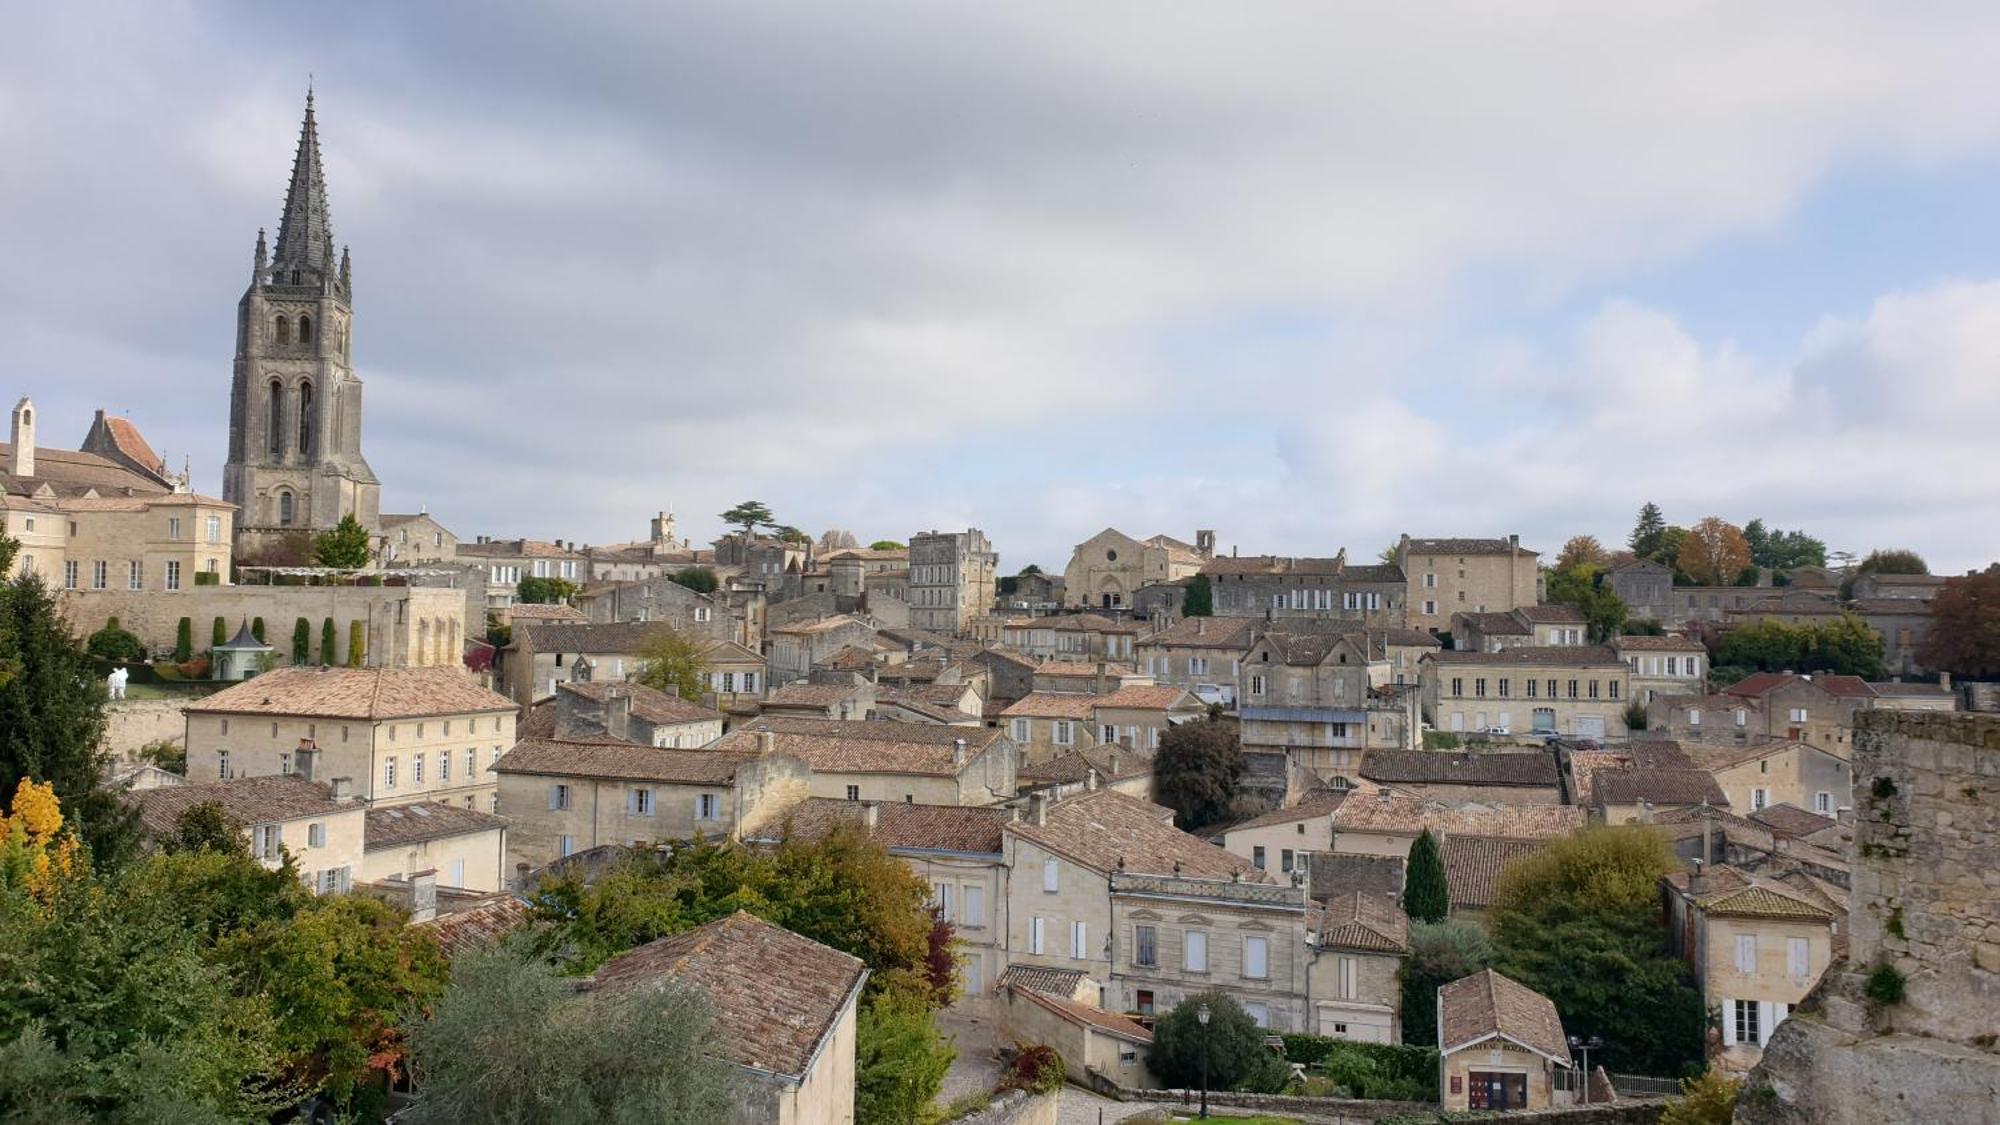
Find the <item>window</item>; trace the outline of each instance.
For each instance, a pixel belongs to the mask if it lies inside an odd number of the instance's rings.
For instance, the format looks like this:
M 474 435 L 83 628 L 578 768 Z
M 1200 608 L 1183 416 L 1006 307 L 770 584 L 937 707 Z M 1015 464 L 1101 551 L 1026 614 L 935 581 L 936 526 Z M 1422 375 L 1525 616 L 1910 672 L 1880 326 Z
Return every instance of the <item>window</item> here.
M 1687 724 L 1690 726 L 1700 726 L 1702 714 L 1698 708 L 1690 708 L 1687 712 Z
M 1252 861 L 1254 866 L 1260 870 L 1266 868 L 1266 849 L 1262 846 L 1253 846 L 1253 850 Z
M 1599 698 L 1600 685 L 1600 681 L 1593 679 L 1587 683 L 1587 694 L 1589 699 L 1595 700 Z
M 465 862 L 462 858 L 452 861 L 450 886 L 461 887 L 465 886 Z
M 1267 1005 L 1260 1003 L 1244 1003 L 1243 1008 L 1245 1013 L 1251 1017 L 1255 1025 L 1260 1028 L 1269 1028 L 1269 1014 Z
M 1358 999 L 1358 959 L 1347 956 L 1338 957 L 1337 968 L 1337 996 L 1346 999 Z
M 1253 674 L 1251 678 L 1250 694 L 1257 696 L 1265 695 L 1266 687 L 1265 677 L 1260 674 Z
M 1734 1000 L 1733 1005 L 1733 1015 L 1732 1028 L 1734 1035 L 1733 1042 L 1741 1044 L 1761 1044 L 1761 1038 L 1759 1004 L 1756 1000 Z
M 571 790 L 568 785 L 558 783 L 550 786 L 548 794 L 548 810 L 568 810 L 571 806 Z
M 1526 694 L 1527 698 L 1532 699 L 1538 698 L 1539 693 L 1538 691 L 1539 681 L 1531 678 L 1525 681 L 1526 685 Z
M 396 789 L 397 762 L 395 757 L 385 758 L 383 770 L 384 788 L 389 789 Z
M 108 584 L 108 562 L 101 560 L 97 560 L 92 563 L 91 589 L 100 590 L 107 588 Z
M 1829 816 L 1833 815 L 1832 793 L 1824 791 L 1816 793 L 1814 804 L 1815 813 Z
M 1030 941 L 1030 954 L 1040 955 L 1045 952 L 1046 919 L 1039 916 L 1031 918 Z
M 316 822 L 308 825 L 308 846 L 317 848 L 326 846 L 326 825 L 322 822 Z
M 1142 1015 L 1149 1015 L 1155 1012 L 1155 1000 L 1153 991 L 1144 989 L 1135 990 L 1135 1010 Z
M 278 496 L 279 522 L 281 526 L 291 526 L 295 518 L 295 508 L 293 495 L 288 491 L 281 491 Z
M 1608 696 L 1610 700 L 1617 701 L 1620 697 L 1620 685 L 1617 680 L 1608 681 Z
M 967 928 L 984 927 L 984 887 L 977 885 L 965 885 L 962 889 L 960 926 Z
M 1787 972 L 1794 981 L 1803 981 L 1808 978 L 1810 967 L 1809 939 L 1802 937 L 1790 937 L 1787 944 Z
M 475 780 L 477 771 L 476 760 L 476 748 L 468 748 L 465 752 L 464 772 L 465 778 L 468 782 Z M 499 748 L 495 747 L 495 758 L 496 762 L 499 755 Z
M 1757 951 L 1757 943 L 1755 935 L 1744 934 L 1736 936 L 1735 965 L 1738 971 L 1744 973 L 1754 973 L 1756 969 Z
M 176 560 L 170 560 L 165 563 L 165 581 L 164 588 L 169 591 L 178 591 L 181 587 L 180 576 L 181 566 L 180 562 Z
M 1087 936 L 1087 924 L 1082 921 L 1073 921 L 1071 925 L 1070 946 L 1070 956 L 1074 959 L 1087 959 L 1089 955 Z
M 1051 739 L 1055 745 L 1065 746 L 1072 745 L 1074 740 L 1074 722 L 1067 720 L 1055 720 L 1052 725 L 1053 734 Z
M 1243 977 L 1250 979 L 1263 979 L 1269 976 L 1268 957 L 1268 939 L 1260 936 L 1245 936 L 1244 941 Z
M 1042 886 L 1045 893 L 1057 893 L 1059 889 L 1059 860 L 1052 858 L 1045 858 L 1043 866 Z
M 66 561 L 64 565 L 64 579 L 63 584 L 65 589 L 77 589 L 79 582 L 79 564 L 75 561 Z
M 181 538 L 181 519 L 178 517 L 168 517 L 168 532 L 167 539 L 177 541 Z
M 1463 678 L 1453 678 L 1451 681 L 1451 695 L 1455 698 L 1463 697 Z
M 1208 971 L 1207 944 L 1208 935 L 1202 931 L 1187 931 L 1184 936 L 1184 971 L 1204 973 Z
M 1157 966 L 1157 928 L 1150 925 L 1136 925 L 1134 929 L 1134 947 L 1133 962 L 1134 966 L 1153 967 Z
M 451 755 L 449 751 L 440 751 L 438 755 L 438 776 L 440 782 L 449 782 L 451 778 Z
M 1294 852 L 1290 849 L 1281 849 L 1280 871 L 1290 873 L 1294 868 Z
M 1422 587 L 1426 589 L 1435 589 L 1437 584 L 1435 573 L 1428 573 L 1423 576 Z
M 282 829 L 280 825 L 260 825 L 253 830 L 255 854 L 262 859 L 275 860 L 279 858 L 282 844 Z
M 696 819 L 706 821 L 713 821 L 720 818 L 720 805 L 718 795 L 705 793 L 697 796 L 696 801 Z
M 288 776 L 293 773 L 293 761 L 291 752 L 280 752 L 280 774 Z
M 1796 723 L 1804 723 L 1808 721 L 1808 711 L 1804 708 L 1794 708 L 1790 710 L 1790 721 Z
M 218 752 L 217 758 L 218 762 L 218 778 L 227 780 L 231 775 L 230 768 L 230 751 L 223 750 Z
M 655 814 L 654 803 L 654 794 L 651 788 L 633 788 L 628 793 L 628 815 L 651 817 Z
M 1483 676 L 1475 679 L 1475 698 L 1483 698 L 1486 696 L 1486 680 Z
M 1100 740 L 1102 744 L 1109 745 L 1118 742 L 1118 730 L 1116 726 L 1112 724 L 1104 724 L 1102 728 Z
M 1754 788 L 1752 794 L 1752 807 L 1753 811 L 1765 809 L 1768 805 L 1768 790 L 1764 788 Z
M 850 784 L 846 788 L 846 799 L 850 801 L 860 801 L 860 791 L 859 786 Z
M 424 769 L 425 757 L 421 752 L 412 756 L 411 780 L 413 784 L 420 785 L 424 784 Z
M 1011 736 L 1016 743 L 1024 743 L 1028 741 L 1029 735 L 1029 725 L 1027 720 L 1023 718 L 1015 718 L 1011 724 Z
M 1510 697 L 1510 687 L 1511 681 L 1504 677 L 1499 679 L 1497 684 L 1498 696 L 1503 699 Z
M 1739 728 L 1745 727 L 1747 720 L 1747 709 L 1737 708 L 1734 713 L 1734 719 L 1735 725 Z
M 1189 673 L 1193 675 L 1206 675 L 1208 671 L 1208 659 L 1204 657 L 1189 658 L 1188 665 Z
M 1422 603 L 1423 607 L 1422 613 L 1427 616 L 1433 616 L 1437 614 L 1436 602 L 1433 600 L 1426 600 Z

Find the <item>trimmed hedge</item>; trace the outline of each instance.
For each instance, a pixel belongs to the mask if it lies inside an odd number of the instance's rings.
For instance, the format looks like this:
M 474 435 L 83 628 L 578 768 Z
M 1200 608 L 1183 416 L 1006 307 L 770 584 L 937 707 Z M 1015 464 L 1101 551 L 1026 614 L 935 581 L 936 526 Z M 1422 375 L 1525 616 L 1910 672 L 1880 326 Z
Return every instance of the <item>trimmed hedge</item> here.
M 323 619 L 320 638 L 320 664 L 327 667 L 338 667 L 337 652 L 337 631 L 335 623 L 331 616 Z
M 347 667 L 358 668 L 364 666 L 366 650 L 365 622 L 358 618 L 349 623 L 349 648 L 347 662 Z
M 1306 1065 L 1349 1091 L 1352 1097 L 1368 1099 L 1423 1101 L 1437 1098 L 1438 1052 L 1434 1047 L 1357 1042 L 1315 1035 L 1289 1034 L 1282 1036 L 1287 1060 Z

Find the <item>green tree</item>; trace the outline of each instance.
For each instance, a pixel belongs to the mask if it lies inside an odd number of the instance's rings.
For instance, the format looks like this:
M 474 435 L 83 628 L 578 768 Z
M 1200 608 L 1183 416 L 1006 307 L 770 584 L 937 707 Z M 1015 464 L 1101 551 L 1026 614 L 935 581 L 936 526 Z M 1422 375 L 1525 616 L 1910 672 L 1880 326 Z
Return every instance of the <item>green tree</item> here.
M 761 526 L 772 526 L 774 518 L 771 508 L 759 501 L 752 500 L 742 502 L 721 514 L 719 518 L 727 525 L 738 528 L 742 536 L 746 541 L 753 537 L 756 529 Z
M 1546 600 L 1552 604 L 1567 605 L 1577 609 L 1585 618 L 1588 638 L 1595 643 L 1602 643 L 1617 635 L 1627 617 L 1627 608 L 1605 581 L 1605 574 L 1596 566 L 1586 565 L 1555 571 L 1546 582 Z
M 1445 869 L 1439 844 L 1427 827 L 1413 843 L 1408 859 L 1403 906 L 1411 920 L 1432 923 L 1444 921 L 1449 912 L 1449 900 Z
M 730 1063 L 708 1053 L 715 1034 L 706 998 L 691 988 L 674 984 L 604 995 L 579 993 L 548 966 L 511 948 L 464 953 L 453 965 L 451 985 L 427 1013 L 406 1020 L 415 1096 L 400 1118 L 419 1125 L 506 1122 L 535 1125 L 588 1121 L 620 1125 L 703 1125 L 732 1118 L 739 1079 Z
M 1633 530 L 1627 541 L 1628 545 L 1635 555 L 1641 558 L 1652 558 L 1659 549 L 1667 527 L 1661 509 L 1655 504 L 1649 501 L 1642 506 Z
M 530 576 L 521 579 L 517 586 L 517 600 L 527 604 L 569 604 L 581 588 L 575 583 L 561 578 Z
M 1469 922 L 1447 921 L 1438 923 L 1412 922 L 1409 932 L 1410 953 L 1399 972 L 1403 1043 L 1432 1044 L 1437 1042 L 1436 1013 L 1437 991 L 1441 986 L 1492 966 L 1493 950 L 1484 932 Z
M 1878 679 L 1886 675 L 1881 637 L 1854 614 L 1843 614 L 1839 620 L 1815 625 L 1792 625 L 1770 618 L 1724 631 L 1714 648 L 1714 668 L 1750 671 L 1820 671 Z
M 1874 549 L 1858 564 L 1842 584 L 1839 593 L 1843 600 L 1853 597 L 1854 588 L 1860 579 L 1869 575 L 1928 575 L 1930 571 L 1926 562 L 1917 552 L 1906 548 Z
M 1510 863 L 1502 872 L 1489 916 L 1497 970 L 1551 998 L 1568 1032 L 1603 1037 L 1606 1067 L 1633 1073 L 1675 1075 L 1695 1073 L 1701 1064 L 1706 1013 L 1687 962 L 1668 953 L 1659 885 L 1660 878 L 1682 866 L 1664 837 L 1646 826 L 1597 826 L 1555 842 L 1538 854 Z
M 261 616 L 257 616 L 252 619 L 251 627 L 252 635 L 261 643 L 266 643 L 265 632 L 265 624 L 264 620 Z
M 312 551 L 316 565 L 329 568 L 358 569 L 367 566 L 373 555 L 370 546 L 370 536 L 365 529 L 351 513 L 344 516 L 335 527 L 315 536 L 312 542 Z
M 183 616 L 177 621 L 176 640 L 172 656 L 177 663 L 184 663 L 192 659 L 192 624 L 190 618 Z
M 705 679 L 710 667 L 704 644 L 663 623 L 646 634 L 637 654 L 641 663 L 637 679 L 642 684 L 690 701 L 698 701 L 706 689 Z
M 1753 519 L 1743 527 L 1743 533 L 1751 553 L 1751 560 L 1755 565 L 1777 571 L 1781 571 L 1803 566 L 1826 566 L 1827 552 L 1824 542 L 1798 530 L 1767 529 L 1762 519 Z
M 248 853 L 243 840 L 244 824 L 228 813 L 219 802 L 210 801 L 187 807 L 176 817 L 174 834 L 164 842 L 169 850 L 209 851 L 227 854 Z
M 1209 578 L 1202 574 L 1196 574 L 1187 583 L 1182 612 L 1184 617 L 1207 617 L 1213 615 L 1213 592 Z
M 1729 1125 L 1735 1118 L 1735 1110 L 1742 1084 L 1741 1079 L 1731 1077 L 1723 1071 L 1711 1069 L 1697 1078 L 1682 1079 L 1679 1097 L 1669 1102 L 1659 1120 L 1659 1125 Z
M 320 634 L 320 664 L 329 667 L 337 666 L 337 629 L 334 621 L 330 616 L 323 619 Z
M 1930 603 L 1931 627 L 1918 655 L 1926 667 L 1976 679 L 2000 678 L 2000 563 L 1994 563 L 1978 574 L 1949 580 Z
M 87 654 L 59 612 L 54 597 L 37 574 L 25 574 L 0 584 L 0 794 L 12 794 L 24 779 L 47 781 L 99 867 L 114 867 L 131 854 L 138 841 L 136 816 L 100 784 L 107 760 L 102 750 L 106 690 Z M 0 536 L 0 575 L 11 571 L 15 544 Z
M 225 619 L 219 615 L 212 620 L 211 639 L 211 648 L 222 646 L 228 642 Z
M 291 658 L 294 665 L 302 666 L 309 663 L 310 655 L 311 627 L 307 619 L 303 617 L 296 618 L 293 632 Z
M 691 567 L 668 575 L 669 580 L 697 593 L 712 594 L 719 588 L 719 580 L 714 570 L 708 567 Z
M 903 993 L 877 999 L 863 1009 L 858 1018 L 856 1043 L 855 1118 L 857 1125 L 900 1125 L 924 1120 L 957 1053 L 953 1046 L 938 1035 L 931 1010 L 920 1000 Z
M 1555 564 L 1555 570 L 1571 569 L 1583 566 L 1602 568 L 1609 558 L 1600 542 L 1592 535 L 1577 535 L 1565 542 Z
M 350 623 L 349 630 L 347 667 L 358 668 L 364 666 L 366 653 L 366 630 L 364 622 L 358 618 Z
M 1205 1056 L 1208 1088 L 1216 1090 L 1249 1089 L 1271 1091 L 1273 1086 L 1281 1087 L 1289 1075 L 1289 1065 L 1264 1046 L 1264 1032 L 1233 997 L 1219 990 L 1188 995 L 1157 1021 L 1147 1067 L 1165 1086 L 1192 1089 L 1202 1081 Z M 1206 1005 L 1210 1018 L 1206 1027 L 1199 1022 L 1199 1010 Z
M 788 544 L 798 546 L 809 546 L 812 541 L 810 536 L 799 528 L 789 525 L 777 525 L 772 529 L 777 538 Z
M 90 636 L 86 644 L 88 654 L 99 659 L 115 663 L 139 662 L 144 660 L 146 655 L 144 645 L 137 636 L 122 628 L 118 616 L 110 616 L 104 627 Z
M 1629 731 L 1642 732 L 1648 729 L 1650 722 L 1649 714 L 1646 705 L 1637 700 L 1632 700 L 1624 707 L 1623 718 Z
M 905 544 L 889 540 L 878 540 L 870 545 L 870 550 L 883 551 L 895 551 L 907 549 Z
M 1177 825 L 1188 832 L 1219 821 L 1229 814 L 1245 764 L 1238 737 L 1232 728 L 1212 718 L 1206 721 L 1185 723 L 1171 728 L 1163 735 L 1154 762 L 1156 800 L 1174 811 Z

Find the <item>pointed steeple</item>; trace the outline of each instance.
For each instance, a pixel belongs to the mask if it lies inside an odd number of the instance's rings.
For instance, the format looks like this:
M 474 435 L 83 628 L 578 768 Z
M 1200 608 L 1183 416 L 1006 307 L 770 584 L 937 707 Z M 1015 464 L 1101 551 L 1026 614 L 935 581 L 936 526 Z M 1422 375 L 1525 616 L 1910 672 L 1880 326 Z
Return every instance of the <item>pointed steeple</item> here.
M 273 265 L 287 272 L 281 283 L 288 282 L 290 270 L 310 271 L 310 276 L 301 276 L 300 283 L 317 286 L 334 264 L 334 249 L 312 94 L 309 88 L 302 126 L 282 219 L 278 230 Z

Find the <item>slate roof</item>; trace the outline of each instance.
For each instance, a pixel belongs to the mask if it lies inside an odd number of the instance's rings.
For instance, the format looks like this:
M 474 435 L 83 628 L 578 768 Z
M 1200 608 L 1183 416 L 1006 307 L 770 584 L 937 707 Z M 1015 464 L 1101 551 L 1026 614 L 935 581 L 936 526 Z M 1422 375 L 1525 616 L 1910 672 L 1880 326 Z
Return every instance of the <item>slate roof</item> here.
M 1470 664 L 1516 666 L 1615 667 L 1623 669 L 1628 667 L 1611 647 L 1599 645 L 1578 646 L 1519 646 L 1492 653 L 1461 650 L 1448 650 L 1430 654 L 1425 658 L 1440 664 Z
M 1500 873 L 1506 864 L 1535 855 L 1548 847 L 1549 840 L 1523 840 L 1459 834 L 1446 836 L 1440 845 L 1445 868 L 1449 902 L 1453 908 L 1484 909 L 1493 903 Z
M 1356 892 L 1399 899 L 1404 887 L 1407 861 L 1401 856 L 1383 856 L 1331 852 L 1314 854 L 1308 865 L 1310 898 L 1323 902 L 1345 894 Z
M 739 769 L 757 759 L 754 753 L 732 753 L 717 749 L 700 750 L 659 748 L 624 742 L 593 742 L 522 739 L 491 767 L 494 772 L 557 777 L 579 777 L 657 782 L 675 784 L 726 785 L 733 782 Z
M 185 706 L 188 713 L 247 714 L 369 720 L 495 712 L 516 712 L 514 701 L 484 688 L 462 669 L 447 667 L 384 668 L 317 668 L 296 667 L 272 670 Z
M 1357 771 L 1360 776 L 1381 784 L 1451 784 L 1496 787 L 1558 787 L 1559 781 L 1558 765 L 1550 754 L 1540 751 L 1473 753 L 1415 750 L 1370 750 L 1363 755 Z
M 717 1055 L 740 1065 L 796 1078 L 803 1077 L 868 975 L 863 961 L 740 911 L 689 931 L 640 946 L 600 966 L 590 981 L 598 992 L 612 994 L 676 979 L 707 994 L 713 1021 L 711 1047 Z
M 877 822 L 873 830 L 866 830 L 867 802 L 811 797 L 798 803 L 771 825 L 770 839 L 785 837 L 801 840 L 817 840 L 843 825 L 864 829 L 873 840 L 889 849 L 934 850 L 996 855 L 1002 851 L 1003 827 L 1010 819 L 1011 811 L 1000 806 L 949 806 L 886 802 L 873 803 Z
M 429 840 L 505 829 L 510 823 L 507 818 L 465 807 L 434 802 L 420 802 L 407 805 L 369 807 L 365 813 L 364 849 L 370 851 L 413 844 Z
M 1491 636 L 1526 636 L 1532 633 L 1531 624 L 1512 613 L 1502 612 L 1473 612 L 1467 611 L 1452 614 L 1452 625 L 1456 628 L 1462 624 L 1467 628 Z
M 1118 871 L 1121 860 L 1127 873 L 1162 875 L 1177 874 L 1193 878 L 1225 878 L 1238 875 L 1244 882 L 1269 883 L 1272 876 L 1243 859 L 1173 827 L 1170 810 L 1109 789 L 1098 789 L 1055 801 L 1047 809 L 1044 825 L 1025 821 L 1007 824 L 1006 831 L 1102 873 Z
M 909 774 L 953 777 L 988 747 L 1005 736 L 1000 729 L 876 721 L 848 721 L 815 719 L 761 718 L 727 734 L 704 753 L 719 751 L 755 752 L 759 745 L 758 732 L 771 732 L 775 751 L 797 757 L 819 772 Z M 963 764 L 955 760 L 955 743 L 962 739 L 967 745 Z
M 1569 1049 L 1555 1006 L 1547 997 L 1490 969 L 1445 985 L 1440 991 L 1441 1013 L 1440 1039 L 1447 1054 L 1496 1033 L 1568 1066 Z
M 1705 802 L 1712 807 L 1727 808 L 1729 803 L 1726 795 L 1709 772 L 1703 769 L 1628 769 L 1600 771 L 1593 780 L 1593 800 L 1600 805 L 1625 805 L 1649 802 L 1653 805 L 1698 805 Z
M 1325 902 L 1319 935 L 1320 948 L 1351 950 L 1398 955 L 1409 953 L 1408 937 L 1409 919 L 1393 898 L 1377 893 L 1351 891 L 1333 897 Z
M 178 817 L 189 808 L 210 803 L 219 803 L 227 814 L 247 827 L 358 811 L 360 805 L 335 800 L 327 787 L 295 775 L 278 774 L 247 777 L 126 792 L 120 798 L 137 809 L 142 826 L 153 835 L 172 835 L 176 830 Z

